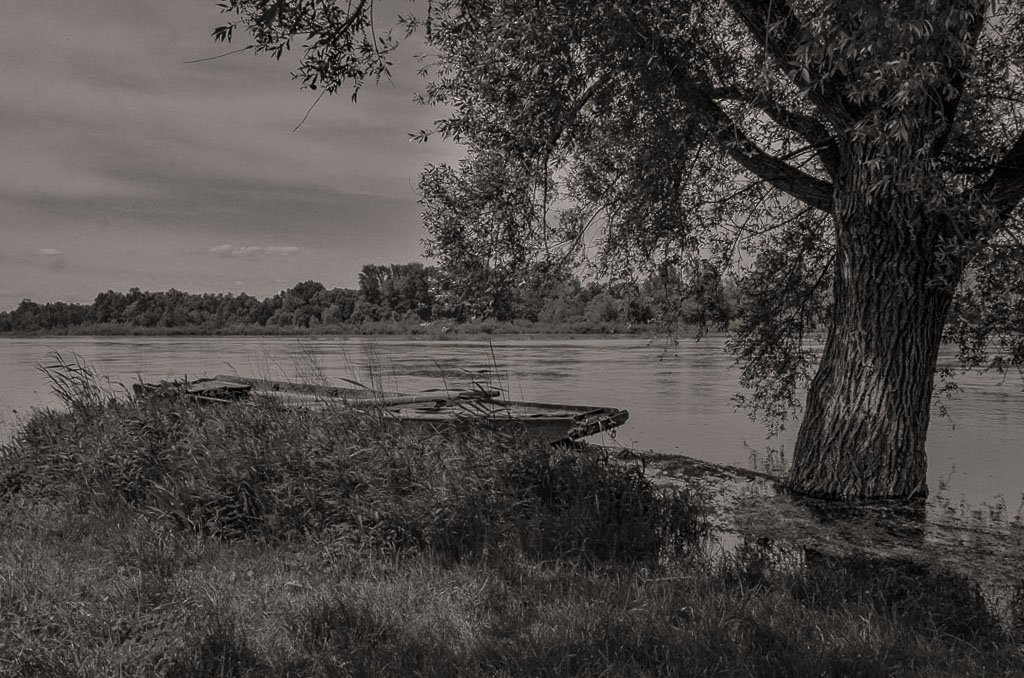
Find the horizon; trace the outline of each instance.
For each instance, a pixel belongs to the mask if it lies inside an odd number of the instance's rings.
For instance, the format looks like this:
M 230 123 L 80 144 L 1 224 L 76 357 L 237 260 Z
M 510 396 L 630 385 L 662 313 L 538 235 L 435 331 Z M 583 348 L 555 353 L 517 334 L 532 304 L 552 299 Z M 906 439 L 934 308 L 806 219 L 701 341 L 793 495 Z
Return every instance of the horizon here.
M 264 299 L 305 280 L 318 280 L 328 287 L 356 288 L 359 269 L 366 263 L 422 262 L 422 224 L 415 184 L 425 163 L 458 162 L 462 149 L 448 142 L 411 143 L 408 135 L 429 127 L 444 112 L 414 104 L 412 95 L 424 85 L 410 65 L 416 44 L 404 46 L 390 83 L 364 86 L 355 105 L 345 91 L 322 99 L 297 129 L 317 95 L 301 89 L 289 74 L 296 62 L 247 53 L 208 59 L 245 45 L 244 36 L 227 46 L 215 43 L 209 33 L 226 20 L 213 1 L 182 11 L 157 0 L 100 0 L 87 6 L 46 7 L 36 3 L 11 8 L 0 32 L 0 83 L 6 95 L 0 102 L 0 139 L 7 161 L 0 170 L 0 220 L 5 242 L 0 254 L 0 310 L 11 311 L 22 301 L 89 303 L 102 291 L 145 290 L 247 294 Z

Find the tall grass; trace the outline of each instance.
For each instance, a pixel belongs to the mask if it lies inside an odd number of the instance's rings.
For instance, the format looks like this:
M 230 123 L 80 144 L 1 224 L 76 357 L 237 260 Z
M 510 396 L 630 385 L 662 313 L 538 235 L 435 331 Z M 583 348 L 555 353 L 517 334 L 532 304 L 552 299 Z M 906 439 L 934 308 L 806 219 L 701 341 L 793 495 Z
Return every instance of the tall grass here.
M 0 469 L 0 493 L 67 503 L 94 516 L 124 509 L 205 537 L 283 542 L 326 533 L 357 543 L 392 551 L 429 550 L 454 560 L 513 544 L 540 558 L 569 558 L 580 561 L 656 561 L 666 548 L 678 553 L 697 545 L 707 529 L 698 500 L 688 492 L 655 489 L 640 468 L 569 450 L 558 451 L 511 437 L 471 429 L 454 434 L 412 435 L 386 418 L 345 411 L 283 407 L 272 402 L 226 404 L 213 408 L 183 399 L 111 400 L 100 407 L 95 388 L 76 383 L 89 377 L 77 367 L 59 382 L 64 393 L 85 395 L 66 412 L 44 411 L 32 418 L 15 439 L 16 451 Z
M 70 357 L 66 357 L 58 351 L 52 351 L 47 354 L 45 362 L 37 365 L 37 370 L 46 378 L 55 397 L 70 410 L 83 413 L 100 409 L 105 403 L 114 399 L 115 395 L 113 385 L 96 374 L 92 367 L 78 354 L 73 353 Z
M 707 508 L 695 494 L 655 488 L 639 467 L 577 451 L 553 450 L 474 429 L 446 436 L 413 437 L 379 417 L 239 404 L 204 406 L 172 399 L 102 402 L 101 406 L 35 413 L 0 458 L 0 676 L 836 676 L 1024 676 L 1019 634 L 999 624 L 970 580 L 919 563 L 802 552 L 783 563 L 770 543 L 750 544 L 723 561 L 707 560 L 701 550 Z

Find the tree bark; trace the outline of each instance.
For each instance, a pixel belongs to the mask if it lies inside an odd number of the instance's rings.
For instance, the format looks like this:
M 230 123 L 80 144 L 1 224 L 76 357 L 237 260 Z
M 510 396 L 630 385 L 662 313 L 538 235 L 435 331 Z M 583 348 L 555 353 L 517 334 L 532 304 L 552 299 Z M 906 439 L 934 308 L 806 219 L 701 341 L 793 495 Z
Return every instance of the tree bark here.
M 938 256 L 938 229 L 908 208 L 891 202 L 884 206 L 848 210 L 845 215 L 835 216 L 837 240 L 833 314 L 818 371 L 808 392 L 805 416 L 798 433 L 790 476 L 790 488 L 801 494 L 834 499 L 912 499 L 927 496 L 925 446 L 936 363 L 943 327 L 962 268 L 947 258 Z

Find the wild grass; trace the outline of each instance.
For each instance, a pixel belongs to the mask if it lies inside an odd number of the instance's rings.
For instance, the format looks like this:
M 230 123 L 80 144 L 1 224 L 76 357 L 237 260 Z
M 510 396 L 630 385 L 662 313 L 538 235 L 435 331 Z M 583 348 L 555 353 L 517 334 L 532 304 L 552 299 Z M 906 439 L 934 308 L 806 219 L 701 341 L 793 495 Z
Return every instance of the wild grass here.
M 656 560 L 668 545 L 681 552 L 697 542 L 705 529 L 698 503 L 688 493 L 655 490 L 637 466 L 622 465 L 571 451 L 549 449 L 481 431 L 413 437 L 389 421 L 352 413 L 239 403 L 217 408 L 164 398 L 137 402 L 111 402 L 101 408 L 40 412 L 26 423 L 0 473 L 0 493 L 34 501 L 59 502 L 91 516 L 128 511 L 203 537 L 278 543 L 324 534 L 389 551 L 424 550 L 455 560 L 503 547 L 509 543 L 539 557 L 570 558 L 583 562 Z
M 710 559 L 701 550 L 707 508 L 696 494 L 657 489 L 637 466 L 573 450 L 553 450 L 479 430 L 414 438 L 377 417 L 239 404 L 212 406 L 165 400 L 103 402 L 101 406 L 37 413 L 24 424 L 0 462 L 0 676 L 1012 676 L 1024 672 L 1019 635 L 992 615 L 971 580 L 920 563 L 803 552 L 783 563 L 770 543 L 748 544 L 725 559 Z

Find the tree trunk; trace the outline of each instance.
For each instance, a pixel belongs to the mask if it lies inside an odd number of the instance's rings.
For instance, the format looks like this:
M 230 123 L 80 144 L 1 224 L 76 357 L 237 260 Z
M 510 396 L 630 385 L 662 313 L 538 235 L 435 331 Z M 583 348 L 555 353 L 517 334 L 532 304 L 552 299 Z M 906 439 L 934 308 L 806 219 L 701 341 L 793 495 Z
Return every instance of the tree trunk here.
M 922 223 L 920 217 L 891 204 L 884 208 L 864 209 L 835 220 L 837 233 L 833 314 L 819 369 L 809 388 L 805 417 L 798 433 L 790 476 L 790 488 L 805 495 L 842 499 L 912 499 L 927 496 L 925 447 L 934 374 L 942 331 L 961 269 L 935 254 L 939 242 L 935 230 Z

